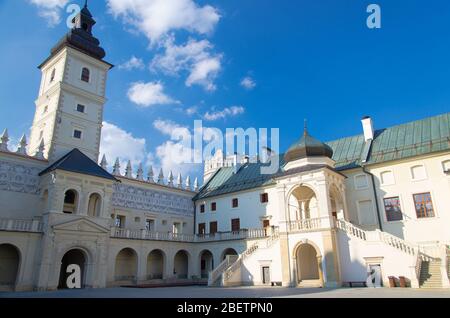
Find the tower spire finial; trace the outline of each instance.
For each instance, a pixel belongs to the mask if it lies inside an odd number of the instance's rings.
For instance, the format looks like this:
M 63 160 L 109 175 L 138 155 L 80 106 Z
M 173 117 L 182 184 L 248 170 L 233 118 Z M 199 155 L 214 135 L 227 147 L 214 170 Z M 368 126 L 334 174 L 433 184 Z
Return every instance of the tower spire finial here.
M 88 0 L 85 0 L 85 4 L 84 7 L 87 8 L 88 4 Z
M 307 125 L 307 120 L 305 117 L 304 122 L 304 135 L 306 136 L 308 134 Z

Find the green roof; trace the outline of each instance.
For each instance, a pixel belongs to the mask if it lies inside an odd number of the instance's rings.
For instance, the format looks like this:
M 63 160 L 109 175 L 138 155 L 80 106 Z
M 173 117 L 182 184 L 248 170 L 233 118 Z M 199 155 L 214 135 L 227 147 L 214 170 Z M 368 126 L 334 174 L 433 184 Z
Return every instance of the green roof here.
M 336 170 L 342 171 L 360 167 L 362 162 L 362 158 L 367 158 L 366 164 L 372 164 L 408 158 L 431 153 L 450 150 L 450 113 L 436 116 L 376 131 L 372 143 L 366 143 L 363 134 L 351 137 L 347 137 L 326 143 L 334 150 L 333 159 L 336 163 Z M 219 169 L 201 189 L 194 199 L 195 200 L 256 188 L 274 183 L 274 175 L 261 175 L 260 170 L 262 163 L 252 163 L 244 165 L 235 175 L 233 166 Z M 284 155 L 280 155 L 280 173 L 284 163 Z
M 357 136 L 344 138 L 327 143 L 334 151 L 333 159 L 336 161 L 336 169 L 343 170 L 359 167 L 361 164 L 361 158 L 368 157 L 366 164 L 374 164 L 403 159 L 443 151 L 450 150 L 450 113 L 444 114 L 428 118 L 375 131 L 375 134 L 370 151 L 367 156 L 365 148 L 366 145 L 363 134 Z

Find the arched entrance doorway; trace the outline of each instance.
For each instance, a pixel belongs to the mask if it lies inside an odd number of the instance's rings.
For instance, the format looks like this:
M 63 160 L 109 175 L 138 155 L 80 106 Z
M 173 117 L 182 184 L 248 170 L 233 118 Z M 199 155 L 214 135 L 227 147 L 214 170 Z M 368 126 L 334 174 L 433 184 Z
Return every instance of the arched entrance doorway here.
M 208 250 L 205 250 L 200 253 L 200 262 L 201 278 L 208 278 L 209 274 L 209 272 L 213 270 L 214 268 L 213 254 Z
M 16 284 L 20 261 L 20 255 L 19 251 L 15 246 L 8 244 L 1 244 L 0 247 L 0 289 L 14 289 Z
M 85 284 L 84 280 L 85 278 L 86 258 L 84 252 L 78 249 L 74 249 L 67 252 L 63 257 L 61 262 L 60 275 L 59 284 L 58 289 L 64 289 L 68 288 L 67 284 L 67 280 L 73 272 L 67 273 L 68 265 L 78 265 L 80 268 L 80 273 L 81 275 L 80 280 L 81 284 L 81 288 L 83 288 Z
M 236 250 L 232 248 L 227 248 L 222 254 L 222 255 L 221 259 L 224 260 L 228 256 L 238 256 L 238 254 Z
M 137 274 L 137 266 L 138 262 L 137 254 L 132 248 L 126 248 L 121 250 L 118 254 L 116 258 L 115 267 L 115 281 L 135 281 Z
M 160 250 L 154 250 L 148 255 L 147 262 L 147 279 L 152 280 L 159 279 L 163 279 L 164 267 L 164 253 Z
M 311 287 L 322 287 L 323 283 L 322 281 L 321 264 L 320 265 L 321 258 L 314 246 L 308 243 L 304 243 L 299 246 L 296 251 L 296 260 L 297 282 L 300 286 Z
M 178 252 L 175 256 L 174 261 L 174 275 L 179 279 L 187 279 L 188 277 L 188 266 L 189 259 L 188 255 L 186 251 L 183 250 Z

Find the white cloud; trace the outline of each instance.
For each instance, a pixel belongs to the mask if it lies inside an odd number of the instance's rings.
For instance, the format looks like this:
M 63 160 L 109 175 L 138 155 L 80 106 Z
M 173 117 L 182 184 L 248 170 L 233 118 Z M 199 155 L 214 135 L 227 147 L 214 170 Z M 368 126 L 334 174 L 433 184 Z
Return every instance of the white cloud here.
M 203 117 L 205 120 L 212 121 L 220 119 L 223 119 L 230 116 L 236 116 L 245 112 L 245 108 L 241 106 L 233 106 L 231 107 L 227 107 L 220 111 L 216 111 L 206 112 Z
M 189 87 L 195 84 L 202 86 L 208 91 L 212 91 L 216 89 L 214 82 L 221 68 L 222 55 L 211 52 L 214 46 L 207 40 L 198 41 L 190 38 L 187 43 L 183 45 L 176 45 L 173 35 L 165 40 L 162 44 L 164 48 L 164 54 L 157 54 L 150 64 L 150 68 L 155 71 L 161 71 L 167 75 L 178 76 L 183 71 L 190 73 L 185 83 Z
M 117 158 L 119 158 L 121 163 L 122 172 L 124 171 L 127 161 L 130 159 L 134 167 L 135 166 L 142 162 L 145 162 L 148 155 L 146 149 L 146 140 L 143 138 L 135 138 L 132 134 L 113 124 L 107 122 L 103 122 L 102 134 L 101 135 L 100 152 L 101 156 L 105 154 L 111 168 Z
M 213 83 L 219 72 L 221 68 L 221 64 L 220 57 L 215 57 L 206 59 L 199 62 L 194 65 L 190 75 L 189 76 L 186 81 L 186 85 L 189 87 L 193 85 L 193 84 L 197 84 L 202 86 L 208 91 L 212 91 L 216 90 L 216 85 Z
M 52 27 L 60 23 L 61 19 L 61 10 L 65 7 L 69 0 L 29 0 L 30 3 L 36 5 L 38 9 L 38 15 L 46 19 L 48 23 L 48 25 Z
M 186 114 L 189 115 L 193 115 L 198 113 L 198 107 L 196 106 L 192 106 L 194 107 L 190 107 L 186 109 Z
M 190 153 L 191 149 L 175 141 L 167 141 L 156 147 L 155 153 L 146 151 L 146 142 L 145 138 L 138 138 L 121 128 L 113 124 L 107 122 L 103 122 L 102 136 L 101 140 L 100 149 L 101 158 L 105 153 L 109 166 L 109 171 L 111 171 L 116 159 L 119 158 L 121 167 L 121 173 L 124 174 L 128 160 L 131 161 L 133 168 L 133 176 L 136 176 L 137 167 L 140 163 L 144 163 L 144 170 L 148 173 L 147 168 L 152 164 L 156 180 L 160 168 L 162 168 L 166 179 L 170 170 L 174 172 L 175 178 L 180 171 L 185 178 L 188 174 L 201 175 L 201 165 L 187 164 L 182 163 L 190 159 Z M 171 128 L 189 131 L 186 127 L 181 126 L 172 122 L 160 120 L 158 126 L 164 134 L 169 135 L 169 129 Z
M 188 127 L 180 125 L 171 121 L 157 119 L 153 124 L 154 128 L 166 135 L 171 137 L 171 139 L 158 146 L 156 149 L 156 157 L 158 158 L 160 165 L 164 171 L 177 171 L 183 174 L 192 173 L 199 173 L 201 169 L 201 165 L 197 164 L 192 164 L 193 156 L 195 151 L 192 146 L 192 137 Z
M 128 61 L 118 66 L 119 69 L 121 69 L 129 71 L 135 69 L 139 69 L 141 70 L 145 68 L 145 66 L 143 60 L 134 56 L 132 56 Z
M 134 103 L 142 107 L 149 107 L 155 105 L 160 105 L 175 104 L 180 103 L 173 99 L 164 93 L 164 89 L 163 85 L 159 82 L 150 82 L 146 83 L 142 82 L 136 82 L 131 84 L 127 94 L 129 99 Z
M 201 34 L 207 34 L 213 31 L 220 18 L 220 16 L 217 9 L 209 5 L 201 6 L 197 5 L 194 0 L 107 0 L 107 4 L 111 13 L 116 17 L 121 17 L 124 22 L 133 26 L 146 35 L 153 44 L 163 36 L 174 30 L 184 30 Z
M 248 90 L 251 90 L 255 88 L 256 87 L 256 83 L 254 79 L 249 76 L 248 76 L 244 78 L 243 78 L 240 84 L 243 87 Z

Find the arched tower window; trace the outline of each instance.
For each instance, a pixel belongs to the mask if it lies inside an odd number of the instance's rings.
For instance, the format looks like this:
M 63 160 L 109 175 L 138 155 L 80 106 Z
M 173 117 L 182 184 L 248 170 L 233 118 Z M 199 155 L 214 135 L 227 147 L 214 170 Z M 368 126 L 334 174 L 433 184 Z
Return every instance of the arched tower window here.
M 53 82 L 55 78 L 56 72 L 55 68 L 54 70 L 53 68 L 50 78 L 50 82 Z
M 87 68 L 85 67 L 82 69 L 81 80 L 88 83 L 90 80 L 90 70 Z
M 75 190 L 69 190 L 65 192 L 63 212 L 67 214 L 72 214 L 76 213 L 77 209 L 78 194 L 77 193 Z
M 100 216 L 101 206 L 101 198 L 99 194 L 98 194 L 95 193 L 90 196 L 88 206 L 88 215 L 92 217 L 98 217 Z

